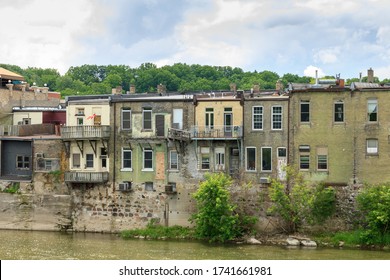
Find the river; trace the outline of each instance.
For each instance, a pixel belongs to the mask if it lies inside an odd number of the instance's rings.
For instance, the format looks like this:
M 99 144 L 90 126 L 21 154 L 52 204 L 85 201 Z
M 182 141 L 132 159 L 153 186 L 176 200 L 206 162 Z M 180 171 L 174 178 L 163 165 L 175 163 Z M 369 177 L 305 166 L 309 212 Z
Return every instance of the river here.
M 287 248 L 283 246 L 248 245 L 231 245 L 212 244 L 194 241 L 135 240 L 124 240 L 116 235 L 89 233 L 72 233 L 6 230 L 0 230 L 0 259 L 7 260 L 174 260 L 296 260 L 390 260 L 390 251 L 376 250 L 321 248 Z

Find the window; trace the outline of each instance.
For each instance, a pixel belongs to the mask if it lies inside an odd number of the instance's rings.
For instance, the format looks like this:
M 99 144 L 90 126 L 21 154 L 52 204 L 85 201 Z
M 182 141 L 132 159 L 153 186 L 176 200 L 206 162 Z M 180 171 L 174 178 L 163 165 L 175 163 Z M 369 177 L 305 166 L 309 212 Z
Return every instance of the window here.
M 344 122 L 344 103 L 341 101 L 336 101 L 334 105 L 334 122 Z
M 283 147 L 279 147 L 281 148 L 278 148 L 278 156 L 279 158 L 283 158 L 287 157 L 287 149 Z
M 144 149 L 143 152 L 143 170 L 147 170 L 149 171 L 153 170 L 153 150 L 151 149 Z
M 31 118 L 23 118 L 22 120 L 22 124 L 25 125 L 30 125 L 31 123 Z
M 275 130 L 281 130 L 282 128 L 282 107 L 280 106 L 273 106 L 272 109 L 272 129 Z
M 216 171 L 221 171 L 225 169 L 225 148 L 221 147 L 217 148 L 215 148 L 215 166 Z
M 263 147 L 261 148 L 262 156 L 262 171 L 272 171 L 272 149 L 268 147 Z
M 326 147 L 321 147 L 317 148 L 317 170 L 320 171 L 327 171 L 328 169 L 328 148 Z
M 92 154 L 86 154 L 86 168 L 93 168 L 94 166 L 94 155 Z
M 100 151 L 101 167 L 103 168 L 107 168 L 107 149 L 103 147 L 102 148 L 101 146 Z
M 377 111 L 377 100 L 375 99 L 371 99 L 369 100 L 368 101 L 368 121 L 371 122 L 376 122 L 378 120 Z
M 178 129 L 183 129 L 183 109 L 173 109 L 173 122 L 172 127 Z
M 122 148 L 122 170 L 132 171 L 132 150 L 129 148 Z
M 80 116 L 84 116 L 85 114 L 84 108 L 76 108 L 76 115 Z
M 263 107 L 261 106 L 255 106 L 253 107 L 252 108 L 252 130 L 262 130 L 263 128 Z
M 200 148 L 201 156 L 201 170 L 209 170 L 210 168 L 210 151 L 209 147 L 202 147 Z
M 300 154 L 300 170 L 308 170 L 310 166 L 310 158 L 309 154 Z
M 300 121 L 303 122 L 310 122 L 310 102 L 308 101 L 301 101 L 300 106 Z
M 151 130 L 152 128 L 152 109 L 150 108 L 144 108 L 143 111 L 143 129 L 146 130 Z
M 255 171 L 256 169 L 256 148 L 254 147 L 247 147 L 246 150 L 246 170 L 249 171 Z
M 145 191 L 154 191 L 154 189 L 153 182 L 145 182 Z
M 214 127 L 214 109 L 212 108 L 206 108 L 205 119 L 205 125 L 206 129 L 213 129 Z
M 30 158 L 29 156 L 21 155 L 17 155 L 16 158 L 16 169 L 22 169 L 27 170 L 25 169 L 30 169 Z
M 50 159 L 38 158 L 37 161 L 36 171 L 50 171 L 59 170 L 60 168 L 60 160 L 58 159 Z
M 129 108 L 123 108 L 121 114 L 121 118 L 122 130 L 130 130 L 131 128 L 131 109 Z
M 170 162 L 169 166 L 170 170 L 177 170 L 178 168 L 178 155 L 177 151 L 171 150 L 170 153 Z
M 367 139 L 367 154 L 377 154 L 378 152 L 378 140 L 376 139 Z
M 83 117 L 78 117 L 77 120 L 77 125 L 83 125 Z
M 80 154 L 78 153 L 74 153 L 76 154 L 72 154 L 72 168 L 80 168 L 81 164 L 80 158 Z

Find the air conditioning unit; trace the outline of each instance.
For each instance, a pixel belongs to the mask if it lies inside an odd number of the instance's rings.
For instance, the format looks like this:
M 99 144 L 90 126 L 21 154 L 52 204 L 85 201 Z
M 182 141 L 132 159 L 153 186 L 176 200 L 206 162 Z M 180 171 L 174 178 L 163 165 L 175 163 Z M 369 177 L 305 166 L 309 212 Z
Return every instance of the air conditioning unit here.
M 44 158 L 44 154 L 42 153 L 36 153 L 35 155 L 37 159 L 40 158 Z
M 171 184 L 169 185 L 165 185 L 165 193 L 169 194 L 173 194 L 177 193 L 176 188 L 177 187 L 175 187 Z
M 260 183 L 265 184 L 269 184 L 270 182 L 270 178 L 268 177 L 260 177 Z
M 180 127 L 180 123 L 173 123 L 172 126 L 172 128 L 177 129 L 181 128 Z
M 119 191 L 124 191 L 122 192 L 129 191 L 131 190 L 131 182 L 122 182 L 124 183 L 119 183 Z

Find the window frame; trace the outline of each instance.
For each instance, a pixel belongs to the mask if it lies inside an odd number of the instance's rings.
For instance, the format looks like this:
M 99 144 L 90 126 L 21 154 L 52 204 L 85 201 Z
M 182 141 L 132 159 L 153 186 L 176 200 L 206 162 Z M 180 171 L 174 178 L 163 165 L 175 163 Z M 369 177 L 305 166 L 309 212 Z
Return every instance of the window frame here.
M 88 154 L 90 153 L 86 154 L 85 161 L 85 169 L 93 169 L 94 167 L 94 154 Z M 88 166 L 91 164 L 92 162 L 92 166 Z M 91 158 L 88 158 L 89 157 Z
M 81 154 L 79 153 L 73 153 L 72 156 L 72 169 L 80 169 L 81 167 Z M 76 165 L 75 164 L 75 156 L 77 156 L 78 154 L 78 163 L 80 164 Z
M 344 123 L 345 121 L 345 110 L 344 101 L 340 100 L 334 102 L 333 111 L 334 109 L 333 122 L 336 123 Z M 336 108 L 338 105 L 342 105 L 342 110 L 341 112 L 342 116 L 342 120 L 337 120 L 337 114 L 340 114 L 338 113 Z
M 272 172 L 272 147 L 261 147 L 261 171 L 264 172 Z M 269 150 L 270 162 L 269 162 L 270 164 L 270 168 L 268 169 L 264 169 L 264 160 L 263 162 L 264 156 L 264 150 Z
M 122 156 L 121 165 L 121 171 L 133 171 L 132 164 L 133 164 L 132 155 L 132 150 L 133 149 L 129 148 L 122 147 L 122 151 L 121 152 Z M 130 163 L 130 167 L 125 167 L 125 161 L 129 161 Z M 130 158 L 125 158 L 125 153 L 129 153 L 130 154 Z
M 153 128 L 153 124 L 152 108 L 143 108 L 142 115 L 142 129 L 146 131 L 151 131 Z M 147 118 L 150 113 L 150 120 Z M 150 123 L 150 127 L 149 128 L 149 123 Z M 146 125 L 147 123 L 148 125 Z
M 310 101 L 308 100 L 301 100 L 300 103 L 300 123 L 306 124 L 310 123 L 311 114 L 310 113 Z M 303 105 L 307 105 L 308 107 L 308 112 L 304 111 L 304 114 L 307 114 L 308 120 L 303 120 L 303 114 L 302 107 Z
M 367 99 L 367 121 L 371 123 L 377 123 L 378 121 L 378 100 L 375 98 L 369 98 L 371 99 Z M 371 112 L 370 111 L 370 103 L 371 105 L 373 104 L 375 105 L 375 109 Z M 375 116 L 375 120 L 371 120 L 371 116 L 373 115 Z
M 155 170 L 153 168 L 154 163 L 153 158 L 153 149 L 149 148 L 144 148 L 143 151 L 143 160 L 142 171 L 151 171 Z M 151 153 L 151 157 L 150 159 L 148 158 L 147 160 L 146 155 L 147 153 Z M 147 161 L 151 163 L 151 167 L 147 167 L 146 164 Z
M 124 130 L 131 130 L 132 128 L 132 115 L 131 108 L 122 108 L 121 113 L 121 129 Z M 128 126 L 129 126 L 128 128 L 124 126 L 125 119 L 124 114 L 124 113 L 128 113 L 129 115 L 129 119 L 125 121 L 127 122 L 127 121 L 129 122 Z
M 310 170 L 310 154 L 308 153 L 300 153 L 299 156 L 299 170 L 306 171 Z M 304 164 L 307 164 L 307 168 L 303 167 L 302 166 L 303 163 L 302 160 L 303 157 L 307 158 L 307 163 Z
M 248 147 L 245 147 L 245 154 L 246 158 L 245 163 L 245 168 L 246 172 L 256 172 L 257 170 L 257 148 L 252 146 Z M 249 163 L 248 149 L 249 151 L 250 149 L 254 151 L 254 169 L 248 169 L 250 164 Z
M 328 171 L 328 155 L 324 154 L 317 154 L 317 171 Z M 325 168 L 321 167 L 320 168 L 321 164 L 325 164 L 326 167 Z M 321 161 L 320 157 L 324 157 L 325 161 L 322 159 Z
M 179 170 L 179 155 L 177 151 L 175 150 L 170 150 L 169 155 L 169 170 Z M 175 158 L 171 155 L 173 154 L 176 154 L 175 159 L 176 157 L 176 167 L 174 167 L 172 163 L 172 159 Z
M 271 107 L 271 130 L 283 130 L 283 106 L 279 105 L 275 105 Z M 275 113 L 273 109 L 280 108 L 280 113 Z M 275 128 L 275 124 L 277 124 L 280 123 L 280 128 Z M 278 116 L 280 116 L 280 120 L 275 120 L 274 118 Z
M 17 153 L 15 162 L 16 166 L 16 170 L 30 170 L 31 168 L 31 157 L 27 155 L 24 155 L 18 154 Z M 21 164 L 21 166 L 18 165 Z
M 366 154 L 369 155 L 378 155 L 379 151 L 379 144 L 378 139 L 374 138 L 368 138 L 370 139 L 366 139 Z M 375 143 L 375 147 L 369 147 L 370 142 L 373 143 Z
M 252 106 L 252 130 L 257 131 L 262 131 L 263 129 L 263 123 L 264 117 L 263 119 L 264 111 L 264 107 L 262 106 Z M 259 109 L 262 111 L 259 113 L 255 113 L 255 109 Z M 259 124 L 260 126 L 260 128 L 256 128 L 255 125 L 255 124 Z M 260 117 L 259 118 L 259 120 L 255 121 L 256 116 Z

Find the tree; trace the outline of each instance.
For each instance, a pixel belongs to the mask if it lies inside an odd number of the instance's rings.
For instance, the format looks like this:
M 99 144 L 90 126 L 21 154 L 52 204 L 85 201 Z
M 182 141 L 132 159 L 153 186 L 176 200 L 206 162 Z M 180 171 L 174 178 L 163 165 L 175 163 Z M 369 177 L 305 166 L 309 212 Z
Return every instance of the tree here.
M 366 230 L 363 237 L 364 241 L 369 244 L 374 243 L 376 239 L 378 243 L 383 243 L 384 239 L 384 236 L 390 232 L 390 185 L 378 185 L 376 186 L 367 186 L 357 197 L 357 201 L 359 210 L 363 212 L 364 216 L 364 226 Z
M 238 214 L 234 214 L 235 207 L 230 200 L 230 194 L 227 188 L 232 184 L 231 178 L 223 173 L 217 173 L 204 175 L 206 180 L 201 183 L 199 189 L 193 195 L 197 203 L 198 212 L 192 216 L 196 226 L 196 233 L 198 237 L 207 239 L 211 241 L 215 241 L 222 242 L 233 239 L 239 234 L 238 225 Z

